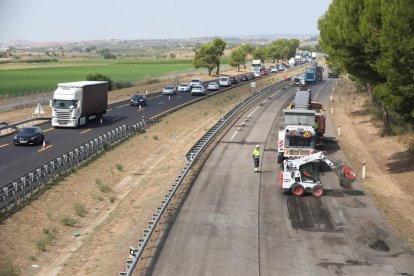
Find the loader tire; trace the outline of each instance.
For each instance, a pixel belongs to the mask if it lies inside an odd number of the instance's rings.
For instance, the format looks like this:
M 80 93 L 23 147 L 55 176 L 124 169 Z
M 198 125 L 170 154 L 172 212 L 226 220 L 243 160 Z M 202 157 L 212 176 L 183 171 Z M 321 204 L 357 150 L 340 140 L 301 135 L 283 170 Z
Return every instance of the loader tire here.
M 323 195 L 324 191 L 321 185 L 318 184 L 318 185 L 313 186 L 311 191 L 313 196 L 316 197 L 321 197 Z
M 298 197 L 304 196 L 303 195 L 305 192 L 305 190 L 303 186 L 299 184 L 293 184 L 291 188 L 292 194 Z

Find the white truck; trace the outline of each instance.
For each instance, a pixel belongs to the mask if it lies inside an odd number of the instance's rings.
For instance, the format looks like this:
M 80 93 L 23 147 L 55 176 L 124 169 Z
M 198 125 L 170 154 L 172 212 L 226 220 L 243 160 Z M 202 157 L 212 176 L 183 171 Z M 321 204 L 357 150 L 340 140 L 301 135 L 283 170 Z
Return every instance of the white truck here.
M 60 83 L 55 91 L 54 90 L 53 98 L 50 102 L 50 106 L 52 107 L 52 118 L 51 122 L 53 127 L 68 127 L 75 128 L 83 125 L 94 119 L 100 120 L 106 112 L 108 104 L 108 81 L 78 81 L 80 82 Z
M 317 134 L 313 126 L 315 119 L 316 111 L 312 110 L 298 109 L 283 109 L 285 119 L 284 126 L 279 130 L 278 137 L 278 162 L 283 168 L 283 161 L 286 159 L 294 159 L 313 154 L 316 150 L 317 138 Z

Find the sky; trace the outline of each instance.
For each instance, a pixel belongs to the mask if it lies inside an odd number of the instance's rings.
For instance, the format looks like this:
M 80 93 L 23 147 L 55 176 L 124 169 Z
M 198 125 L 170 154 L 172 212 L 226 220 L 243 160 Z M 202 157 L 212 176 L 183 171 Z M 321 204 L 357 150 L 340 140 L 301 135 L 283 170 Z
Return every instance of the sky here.
M 210 0 L 206 1 L 194 0 L 77 0 L 64 1 L 54 0 L 0 0 L 0 41 L 20 40 L 37 41 L 74 41 L 100 39 L 142 39 L 183 38 L 213 36 L 238 36 L 268 34 L 318 34 L 317 23 L 318 18 L 324 14 L 332 0 Z

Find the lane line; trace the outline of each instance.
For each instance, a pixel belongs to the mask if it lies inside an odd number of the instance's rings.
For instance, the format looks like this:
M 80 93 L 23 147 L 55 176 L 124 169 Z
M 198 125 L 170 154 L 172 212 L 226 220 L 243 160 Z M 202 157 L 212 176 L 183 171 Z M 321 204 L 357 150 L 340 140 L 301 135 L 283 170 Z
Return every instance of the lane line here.
M 52 145 L 54 144 L 52 144 L 47 146 L 45 147 L 47 148 L 38 150 L 38 152 L 41 152 L 46 150 L 54 146 Z
M 0 145 L 0 148 L 10 145 L 6 143 L 7 144 Z
M 91 131 L 92 129 L 90 129 L 92 128 L 85 130 L 81 132 L 81 134 Z
M 177 96 L 177 99 L 181 98 L 183 96 Z
M 115 121 L 121 119 L 123 117 L 117 117 L 112 120 L 113 121 Z
M 152 97 L 147 97 L 148 99 L 152 99 L 157 98 L 162 96 L 164 95 L 160 95 Z
M 107 112 L 111 111 L 113 109 L 111 108 L 112 109 L 107 109 Z
M 258 106 L 247 116 L 248 118 L 251 117 L 254 113 L 255 112 L 259 109 L 259 106 Z
M 234 141 L 233 140 L 237 134 L 238 132 L 238 130 L 236 130 L 233 134 L 230 139 L 230 141 Z
M 131 105 L 129 104 L 124 104 L 126 105 L 122 105 L 115 108 L 120 108 Z
M 52 127 L 53 128 L 49 128 L 45 130 L 42 131 L 45 132 L 46 132 L 56 129 Z
M 164 102 L 160 102 L 159 105 L 166 103 Z

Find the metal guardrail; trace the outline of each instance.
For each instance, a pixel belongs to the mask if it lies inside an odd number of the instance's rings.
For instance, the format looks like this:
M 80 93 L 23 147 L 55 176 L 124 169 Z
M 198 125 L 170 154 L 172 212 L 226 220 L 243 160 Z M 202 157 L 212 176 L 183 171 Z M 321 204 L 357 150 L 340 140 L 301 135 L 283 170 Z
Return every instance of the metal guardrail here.
M 26 124 L 31 122 L 38 121 L 50 121 L 51 119 L 51 117 L 33 117 L 35 118 L 31 118 L 17 122 L 10 124 L 4 122 L 0 128 L 0 133 L 1 135 L 1 131 L 8 129 L 17 130 L 18 128 L 18 126 Z
M 50 161 L 30 172 L 25 174 L 4 186 L 0 191 L 0 210 L 7 212 L 9 205 L 17 206 L 19 202 L 25 199 L 30 195 L 31 196 L 43 186 L 56 179 L 61 175 L 70 173 L 72 170 L 89 161 L 107 149 L 123 141 L 132 135 L 137 133 L 141 133 L 149 126 L 159 120 L 142 120 L 142 121 L 130 126 L 123 125 L 109 131 Z
M 129 251 L 130 255 L 126 262 L 126 272 L 120 272 L 119 275 L 127 275 L 129 276 L 133 274 L 138 263 L 142 258 L 144 251 L 157 227 L 158 227 L 163 216 L 167 211 L 170 203 L 193 166 L 196 160 L 217 134 L 219 132 L 224 128 L 237 113 L 257 98 L 272 90 L 276 86 L 284 82 L 284 80 L 281 80 L 265 88 L 257 93 L 252 95 L 240 103 L 231 110 L 214 125 L 211 129 L 207 131 L 205 135 L 197 141 L 194 145 L 188 152 L 185 157 L 187 162 L 174 184 L 171 187 L 165 197 L 161 202 L 161 207 L 157 208 L 157 212 L 153 214 L 151 221 L 148 222 L 148 228 L 144 230 L 143 238 L 139 239 L 137 249 L 131 246 Z

